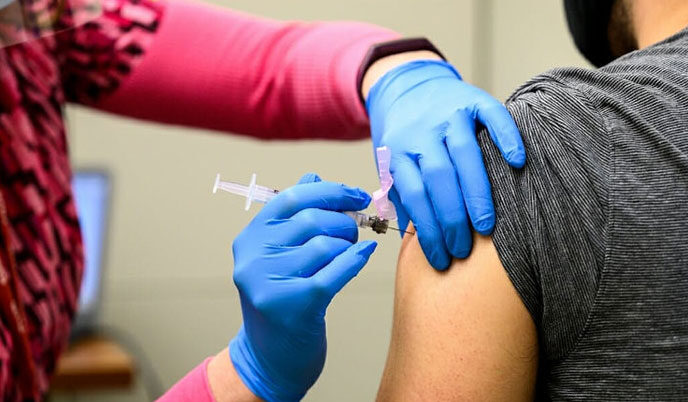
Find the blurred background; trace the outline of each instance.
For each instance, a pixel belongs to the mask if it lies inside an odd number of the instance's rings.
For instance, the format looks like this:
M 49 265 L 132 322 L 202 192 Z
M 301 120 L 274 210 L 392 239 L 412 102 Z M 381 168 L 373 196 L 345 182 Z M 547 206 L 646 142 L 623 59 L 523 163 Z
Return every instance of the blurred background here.
M 67 108 L 72 160 L 76 169 L 96 168 L 108 171 L 112 180 L 109 222 L 103 262 L 104 276 L 99 322 L 128 333 L 146 355 L 162 386 L 166 389 L 205 358 L 218 352 L 237 331 L 241 318 L 237 295 L 231 280 L 231 241 L 256 212 L 257 207 L 245 213 L 241 199 L 210 193 L 216 172 L 231 180 L 248 181 L 251 173 L 257 172 L 259 184 L 283 188 L 295 183 L 303 172 L 316 171 L 325 179 L 344 182 L 372 191 L 378 187 L 370 141 L 350 143 L 318 141 L 284 142 L 263 142 L 239 136 L 145 123 L 106 115 L 79 107 Z M 577 53 L 567 31 L 561 2 L 548 0 L 379 0 L 373 1 L 293 0 L 214 0 L 219 5 L 279 19 L 324 20 L 344 19 L 365 21 L 389 27 L 407 36 L 420 35 L 429 37 L 461 72 L 464 79 L 487 90 L 502 100 L 532 76 L 556 66 L 588 65 Z M 338 295 L 328 313 L 329 353 L 324 373 L 307 397 L 306 401 L 374 400 L 384 363 L 391 325 L 395 266 L 400 239 L 394 234 L 381 238 L 381 246 L 358 278 Z M 148 399 L 139 375 L 132 388 L 123 392 L 56 394 L 52 400 L 139 401 Z M 374 238 L 378 235 L 364 233 L 362 238 Z

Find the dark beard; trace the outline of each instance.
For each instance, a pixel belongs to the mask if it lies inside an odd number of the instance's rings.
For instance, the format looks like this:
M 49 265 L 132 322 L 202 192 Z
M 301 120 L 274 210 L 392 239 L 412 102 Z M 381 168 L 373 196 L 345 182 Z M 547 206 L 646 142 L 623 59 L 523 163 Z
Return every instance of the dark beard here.
M 637 50 L 638 46 L 637 40 L 634 33 L 632 17 L 632 0 L 616 0 L 613 5 L 607 32 L 611 51 L 614 57 L 619 57 L 627 53 Z

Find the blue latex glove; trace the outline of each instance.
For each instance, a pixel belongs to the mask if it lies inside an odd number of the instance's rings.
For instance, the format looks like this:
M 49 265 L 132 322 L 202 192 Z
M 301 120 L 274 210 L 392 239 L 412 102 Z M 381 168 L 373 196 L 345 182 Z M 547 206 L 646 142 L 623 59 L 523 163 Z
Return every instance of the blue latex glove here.
M 298 184 L 282 192 L 269 202 L 235 240 L 233 245 L 234 263 L 234 281 L 239 291 L 244 322 L 238 334 L 230 343 L 230 357 L 241 379 L 256 396 L 269 401 L 295 401 L 302 398 L 321 373 L 325 360 L 327 346 L 325 320 L 326 309 L 333 297 L 362 269 L 377 246 L 376 242 L 364 241 L 357 243 L 358 229 L 353 219 L 339 211 L 355 211 L 366 208 L 371 198 L 362 190 L 330 182 L 322 182 L 317 175 L 310 174 L 303 177 Z
M 424 60 L 406 63 L 386 73 L 371 89 L 367 101 L 374 147 L 388 146 L 392 153 L 390 170 L 395 181 L 389 196 L 396 208 L 400 227 L 405 230 L 410 219 L 414 223 L 421 247 L 432 266 L 441 270 L 446 269 L 451 261 L 451 255 L 461 258 L 468 257 L 472 246 L 471 224 L 479 234 L 490 234 L 494 227 L 495 217 L 490 185 L 476 137 L 476 121 L 488 128 L 492 139 L 510 165 L 520 169 L 525 163 L 525 150 L 517 127 L 504 105 L 485 92 L 462 81 L 460 76 L 450 64 L 440 61 Z

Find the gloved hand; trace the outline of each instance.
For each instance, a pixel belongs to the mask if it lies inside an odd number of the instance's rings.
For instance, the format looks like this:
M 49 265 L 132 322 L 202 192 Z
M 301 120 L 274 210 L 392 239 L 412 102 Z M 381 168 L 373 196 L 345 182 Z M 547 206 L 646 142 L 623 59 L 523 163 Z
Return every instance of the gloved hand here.
M 357 242 L 358 229 L 353 219 L 338 211 L 355 211 L 366 208 L 371 198 L 362 190 L 330 182 L 321 182 L 317 175 L 310 174 L 303 177 L 298 184 L 282 192 L 269 202 L 235 240 L 233 245 L 234 263 L 234 281 L 239 291 L 244 322 L 238 334 L 230 343 L 230 357 L 241 379 L 256 396 L 269 401 L 295 401 L 302 398 L 321 373 L 326 357 L 326 336 L 325 317 L 326 309 L 333 297 L 359 272 L 375 249 L 377 243 L 369 241 Z
M 476 137 L 476 121 L 487 127 L 493 140 L 511 167 L 521 168 L 525 163 L 525 151 L 518 129 L 504 105 L 485 92 L 462 81 L 460 75 L 450 64 L 440 61 L 425 60 L 408 62 L 384 74 L 371 89 L 366 104 L 371 124 L 372 138 L 375 147 L 388 146 L 392 153 L 390 169 L 395 183 L 389 195 L 396 208 L 400 228 L 405 229 L 410 219 L 414 223 L 421 247 L 432 266 L 440 270 L 446 269 L 451 261 L 451 255 L 461 258 L 468 257 L 472 246 L 470 223 L 479 234 L 490 234 L 495 224 L 495 215 L 490 185 Z

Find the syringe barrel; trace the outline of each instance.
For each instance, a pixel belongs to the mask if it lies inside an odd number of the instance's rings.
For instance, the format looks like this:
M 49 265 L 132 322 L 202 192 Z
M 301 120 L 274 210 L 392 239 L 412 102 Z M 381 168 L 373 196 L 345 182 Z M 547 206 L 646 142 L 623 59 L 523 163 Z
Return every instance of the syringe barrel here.
M 389 221 L 385 219 L 380 218 L 376 216 L 371 216 L 361 212 L 351 211 L 345 211 L 344 213 L 352 218 L 356 223 L 358 227 L 370 229 L 379 234 L 383 234 L 386 233 L 389 225 Z
M 355 220 L 357 226 L 360 227 L 368 227 L 366 225 L 368 221 L 368 217 L 364 214 L 359 212 L 353 211 L 345 211 L 343 213 Z

